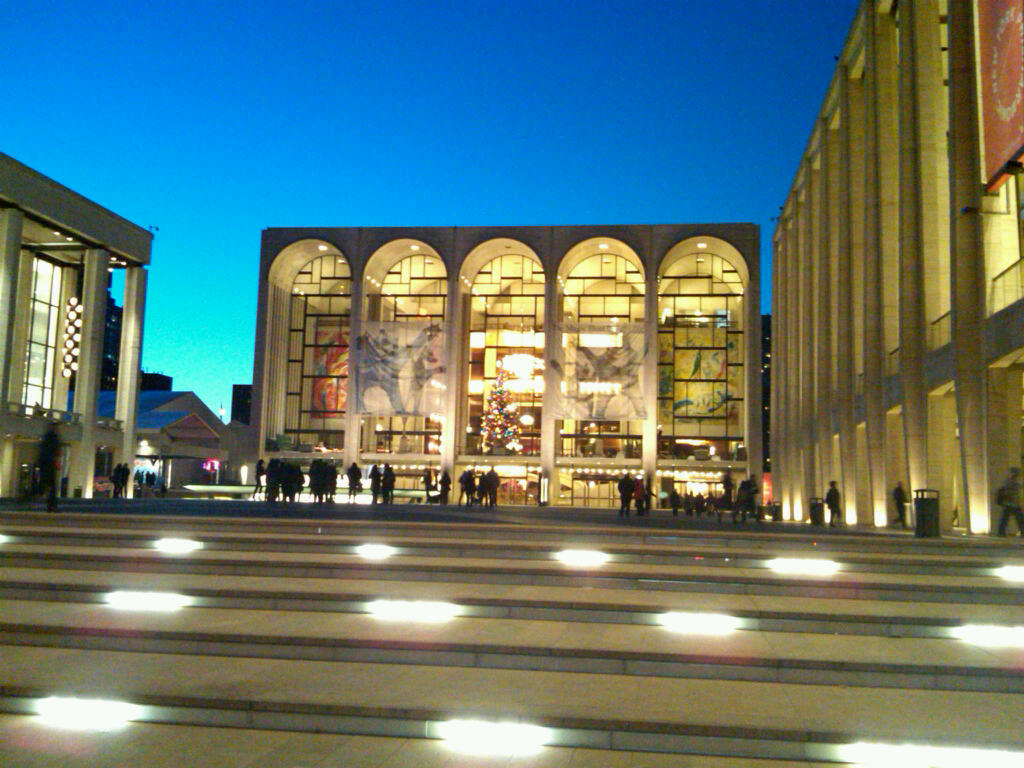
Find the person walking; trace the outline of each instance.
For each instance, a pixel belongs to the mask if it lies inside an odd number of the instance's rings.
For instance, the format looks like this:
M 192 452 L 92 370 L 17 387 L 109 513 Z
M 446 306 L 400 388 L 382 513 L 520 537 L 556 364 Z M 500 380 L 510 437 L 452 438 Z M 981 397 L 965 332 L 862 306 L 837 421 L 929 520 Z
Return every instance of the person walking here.
M 996 496 L 996 503 L 1003 508 L 998 527 L 998 536 L 1005 538 L 1006 534 L 1008 521 L 1011 516 L 1015 519 L 1018 530 L 1018 536 L 1024 535 L 1024 516 L 1021 509 L 1021 500 L 1020 469 L 1015 467 L 1010 469 L 1009 475 L 1006 481 L 998 490 Z
M 346 471 L 346 475 L 348 488 L 348 500 L 350 503 L 355 501 L 356 494 L 361 488 L 361 480 L 362 476 L 357 464 L 354 461 Z
M 840 512 L 840 494 L 835 480 L 829 482 L 829 489 L 826 494 L 825 499 L 825 504 L 829 511 L 830 520 L 829 523 L 830 527 L 834 527 L 842 523 Z
M 633 479 L 626 473 L 618 482 L 617 486 L 620 497 L 620 502 L 619 517 L 629 517 L 630 513 L 630 506 L 633 495 Z
M 57 512 L 57 480 L 60 456 L 60 443 L 55 426 L 51 424 L 42 437 L 39 446 L 38 463 L 40 482 L 40 490 L 46 494 L 46 510 L 52 512 Z
M 263 458 L 259 458 L 256 464 L 254 473 L 255 481 L 255 485 L 252 498 L 256 499 L 259 493 L 264 490 L 264 480 L 266 472 L 265 463 Z
M 443 505 L 447 505 L 449 501 L 449 497 L 452 481 L 450 476 L 447 470 L 443 470 L 442 474 L 438 482 L 439 494 L 439 504 Z
M 902 486 L 901 482 L 898 481 L 893 491 L 893 499 L 896 510 L 896 517 L 894 524 L 898 522 L 902 528 L 907 529 L 906 514 L 906 508 L 907 498 L 906 493 Z

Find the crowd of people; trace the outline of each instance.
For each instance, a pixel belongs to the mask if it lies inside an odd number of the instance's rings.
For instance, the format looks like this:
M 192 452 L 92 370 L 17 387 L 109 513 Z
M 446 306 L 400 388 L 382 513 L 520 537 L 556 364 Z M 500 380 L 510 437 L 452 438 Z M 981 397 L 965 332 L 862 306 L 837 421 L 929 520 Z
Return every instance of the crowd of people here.
M 477 474 L 471 469 L 465 470 L 459 478 L 460 493 L 459 498 L 459 504 L 469 508 L 475 504 L 481 507 L 492 509 L 497 506 L 497 498 L 500 485 L 500 477 L 492 466 L 486 473 Z

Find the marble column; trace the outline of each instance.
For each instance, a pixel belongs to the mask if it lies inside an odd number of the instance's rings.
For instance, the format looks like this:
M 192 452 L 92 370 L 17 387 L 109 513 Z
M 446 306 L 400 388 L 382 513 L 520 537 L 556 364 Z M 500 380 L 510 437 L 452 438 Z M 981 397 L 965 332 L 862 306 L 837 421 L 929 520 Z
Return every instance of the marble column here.
M 90 249 L 85 252 L 83 263 L 83 294 L 81 302 L 83 309 L 79 364 L 75 386 L 74 411 L 81 420 L 82 437 L 80 442 L 73 450 L 69 483 L 71 488 L 81 488 L 83 498 L 92 497 L 98 411 L 98 398 L 100 383 L 106 308 L 106 290 L 108 275 L 109 254 L 106 250 Z
M 642 422 L 642 469 L 645 476 L 645 482 L 654 483 L 658 451 L 657 439 L 658 429 L 657 387 L 658 365 L 658 294 L 656 269 L 650 269 L 646 275 L 644 303 L 644 333 L 646 342 L 642 373 L 643 378 L 641 390 L 647 411 Z
M 949 159 L 951 198 L 951 333 L 955 367 L 954 376 L 966 521 L 971 532 L 984 533 L 990 531 L 989 502 L 989 478 L 987 468 L 987 369 L 985 357 L 986 281 L 982 222 L 981 218 L 982 196 L 980 145 L 975 59 L 974 16 L 973 3 L 963 0 L 949 2 L 947 29 L 949 37 Z
M 348 379 L 346 383 L 345 438 L 342 473 L 355 462 L 358 466 L 361 425 L 361 415 L 358 408 L 357 385 L 357 378 L 360 367 L 361 352 L 358 341 L 362 333 L 363 297 L 363 281 L 353 274 L 350 291 Z
M 464 341 L 468 334 L 468 316 L 465 291 L 454 263 L 449 269 L 445 324 L 445 345 L 448 377 L 448 387 L 443 396 L 444 408 L 441 435 L 441 466 L 447 469 L 454 476 L 455 461 L 458 454 L 461 435 L 456 434 L 459 427 L 459 405 L 462 394 L 459 390 L 458 382 L 465 378 Z
M 7 308 L 0 312 L 0 406 L 9 401 L 20 402 L 22 392 L 8 392 L 8 372 L 13 369 L 18 358 L 13 347 L 15 319 L 18 313 L 28 313 L 27 297 L 18 297 L 19 270 L 21 265 L 20 253 L 22 236 L 23 216 L 22 211 L 12 208 L 0 209 L 0 304 Z M 25 308 L 20 307 L 18 302 L 20 298 L 25 302 Z
M 131 266 L 126 269 L 115 410 L 115 418 L 122 423 L 122 445 L 120 451 L 120 461 L 128 463 L 130 469 L 136 454 L 136 434 L 142 341 L 143 337 L 147 274 L 143 266 Z M 133 483 L 128 483 L 126 493 L 129 498 L 133 495 Z
M 818 304 L 816 315 L 817 324 L 816 385 L 817 399 L 816 407 L 817 439 L 819 450 L 819 470 L 823 488 L 827 491 L 829 482 L 838 479 L 832 475 L 834 465 L 831 414 L 832 410 L 834 387 L 831 378 L 833 349 L 831 349 L 832 293 L 831 270 L 832 264 L 831 231 L 830 170 L 830 132 L 827 119 L 821 119 L 818 126 L 818 147 L 819 166 L 815 197 L 818 211 L 816 245 Z

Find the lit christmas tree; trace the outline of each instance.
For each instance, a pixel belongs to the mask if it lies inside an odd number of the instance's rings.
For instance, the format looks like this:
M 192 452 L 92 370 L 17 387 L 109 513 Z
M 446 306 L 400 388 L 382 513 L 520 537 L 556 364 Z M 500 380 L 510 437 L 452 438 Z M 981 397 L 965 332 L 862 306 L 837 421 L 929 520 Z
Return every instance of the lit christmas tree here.
M 512 394 L 506 387 L 506 383 L 510 376 L 504 367 L 499 367 L 496 378 L 486 398 L 481 423 L 481 435 L 484 448 L 504 447 L 517 452 L 521 447 L 519 440 L 521 432 L 517 417 L 517 407 L 512 398 Z

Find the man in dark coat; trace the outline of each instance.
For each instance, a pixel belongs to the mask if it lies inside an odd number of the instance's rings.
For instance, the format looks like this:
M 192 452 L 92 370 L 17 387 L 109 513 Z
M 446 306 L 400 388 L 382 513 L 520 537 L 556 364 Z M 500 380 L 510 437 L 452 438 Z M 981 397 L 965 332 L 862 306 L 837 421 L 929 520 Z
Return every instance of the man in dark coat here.
M 382 488 L 382 473 L 380 467 L 376 464 L 374 464 L 369 471 L 369 477 L 371 486 L 372 504 L 375 505 L 378 503 Z
M 500 485 L 500 478 L 493 466 L 486 474 L 484 479 L 486 482 L 486 492 L 487 504 L 492 509 L 496 507 L 498 490 Z
M 825 504 L 829 511 L 830 519 L 829 526 L 834 527 L 841 523 L 840 504 L 840 494 L 838 490 L 836 481 L 830 481 L 829 488 L 825 497 Z
M 438 503 L 444 505 L 448 504 L 451 485 L 451 478 L 447 470 L 444 469 L 438 482 L 439 494 L 439 498 Z
M 392 504 L 394 501 L 394 491 L 396 479 L 394 471 L 390 464 L 386 463 L 381 476 L 381 486 L 384 504 Z
M 619 517 L 629 517 L 630 513 L 630 505 L 632 500 L 634 487 L 634 480 L 626 472 L 618 482 L 617 487 L 620 497 L 620 502 Z
M 47 511 L 57 512 L 57 487 L 58 465 L 60 453 L 60 443 L 55 427 L 51 425 L 41 439 L 39 449 L 38 462 L 41 491 L 46 494 L 47 502 Z

